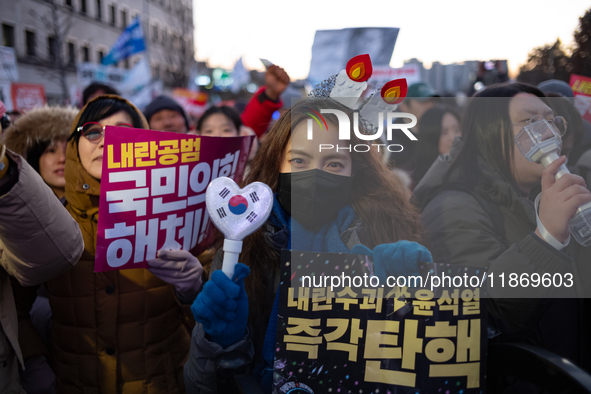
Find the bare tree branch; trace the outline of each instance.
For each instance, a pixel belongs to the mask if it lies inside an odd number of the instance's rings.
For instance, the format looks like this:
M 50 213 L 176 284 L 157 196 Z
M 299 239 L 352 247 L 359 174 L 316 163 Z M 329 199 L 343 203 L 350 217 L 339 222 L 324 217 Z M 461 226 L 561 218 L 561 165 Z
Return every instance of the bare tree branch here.
M 195 62 L 194 53 L 193 40 L 191 36 L 186 39 L 184 32 L 192 32 L 194 28 L 191 14 L 185 10 L 183 5 L 179 2 L 175 2 L 169 16 L 169 25 L 174 26 L 180 35 L 174 37 L 170 37 L 171 44 L 163 51 L 159 51 L 159 61 L 168 65 L 176 65 L 176 72 L 172 73 L 171 83 L 173 87 L 186 87 L 192 66 Z
M 47 52 L 45 57 L 41 56 L 36 57 L 37 63 L 41 68 L 42 73 L 58 80 L 62 91 L 62 104 L 66 103 L 69 97 L 69 92 L 67 84 L 67 76 L 68 66 L 71 66 L 64 55 L 66 49 L 65 45 L 67 35 L 75 23 L 71 9 L 57 4 L 56 0 L 47 0 L 47 3 L 50 8 L 48 12 L 42 13 L 33 10 L 29 11 L 31 15 L 44 26 L 47 36 L 53 41 L 48 41 Z M 49 43 L 52 44 L 50 48 Z

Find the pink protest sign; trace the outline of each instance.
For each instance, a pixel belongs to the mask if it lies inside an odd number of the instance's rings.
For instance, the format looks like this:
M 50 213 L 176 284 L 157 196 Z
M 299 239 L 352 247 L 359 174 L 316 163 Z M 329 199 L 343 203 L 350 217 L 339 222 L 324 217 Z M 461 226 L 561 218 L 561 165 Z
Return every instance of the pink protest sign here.
M 214 228 L 210 221 L 205 205 L 205 189 L 214 178 L 229 177 L 239 182 L 243 175 L 253 137 L 205 137 L 167 132 L 107 126 L 105 132 L 104 156 L 102 173 L 97 242 L 95 261 L 95 272 L 148 267 L 146 261 L 154 258 L 159 249 L 179 249 L 190 250 L 197 256 L 214 242 Z
M 570 85 L 573 91 L 574 97 L 574 104 L 577 109 L 583 118 L 587 120 L 587 121 L 591 121 L 591 78 L 586 77 L 581 75 L 571 74 L 570 81 Z

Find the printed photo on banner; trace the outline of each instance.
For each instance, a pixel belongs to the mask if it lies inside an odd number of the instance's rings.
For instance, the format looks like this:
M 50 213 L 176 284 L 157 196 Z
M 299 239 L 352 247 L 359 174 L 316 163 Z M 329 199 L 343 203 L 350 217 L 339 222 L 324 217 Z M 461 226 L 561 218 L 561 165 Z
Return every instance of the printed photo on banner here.
M 322 276 L 341 272 L 352 277 L 363 275 L 372 265 L 368 257 L 350 254 L 300 252 L 284 250 L 282 254 L 279 308 L 275 351 L 273 393 L 359 393 L 361 388 L 364 393 L 482 393 L 486 386 L 487 323 L 486 301 L 481 302 L 481 288 L 442 289 L 434 291 L 419 287 L 357 287 L 348 285 L 337 288 L 295 286 L 303 275 Z M 470 274 L 478 268 L 426 263 L 421 265 L 421 275 L 445 272 L 450 275 Z
M 161 249 L 190 250 L 195 256 L 207 249 L 214 240 L 214 230 L 205 207 L 205 192 L 210 182 L 219 177 L 228 177 L 238 182 L 242 179 L 253 137 L 205 137 L 167 132 L 107 126 L 105 132 L 105 152 L 99 209 L 98 233 L 95 264 L 95 272 L 148 267 L 145 261 L 156 258 L 156 252 Z

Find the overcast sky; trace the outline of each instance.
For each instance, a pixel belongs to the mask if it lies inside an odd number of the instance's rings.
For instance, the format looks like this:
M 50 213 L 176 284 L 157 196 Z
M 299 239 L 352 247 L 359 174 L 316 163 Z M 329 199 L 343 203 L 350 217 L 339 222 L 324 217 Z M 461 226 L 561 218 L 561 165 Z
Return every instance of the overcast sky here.
M 509 59 L 509 70 L 516 71 L 527 59 L 527 54 L 532 48 L 553 42 L 559 37 L 566 46 L 573 45 L 573 32 L 578 24 L 578 19 L 591 5 L 588 0 L 498 0 L 494 1 L 480 0 L 387 0 L 338 1 L 314 0 L 283 1 L 279 0 L 194 0 L 194 10 L 196 56 L 199 61 L 208 61 L 210 66 L 231 68 L 242 55 L 246 68 L 264 69 L 258 58 L 265 58 L 285 68 L 293 79 L 307 78 L 315 30 L 353 27 L 400 27 L 400 31 L 390 65 L 399 68 L 405 60 L 415 57 L 423 61 L 428 66 L 435 60 L 445 64 L 467 60 Z

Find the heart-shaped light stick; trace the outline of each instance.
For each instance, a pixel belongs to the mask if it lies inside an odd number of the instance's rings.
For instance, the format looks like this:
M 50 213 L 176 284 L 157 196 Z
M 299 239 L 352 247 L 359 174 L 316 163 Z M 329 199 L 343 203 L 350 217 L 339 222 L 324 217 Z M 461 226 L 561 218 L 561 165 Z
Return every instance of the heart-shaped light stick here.
M 223 246 L 224 254 L 222 270 L 230 279 L 233 277 L 235 265 L 237 264 L 239 255 L 242 249 L 242 240 L 260 228 L 267 220 L 271 212 L 273 204 L 273 192 L 266 184 L 259 182 L 254 182 L 241 189 L 231 178 L 221 177 L 212 181 L 209 185 L 206 192 L 206 205 L 210 218 L 216 227 L 224 234 L 225 238 Z

